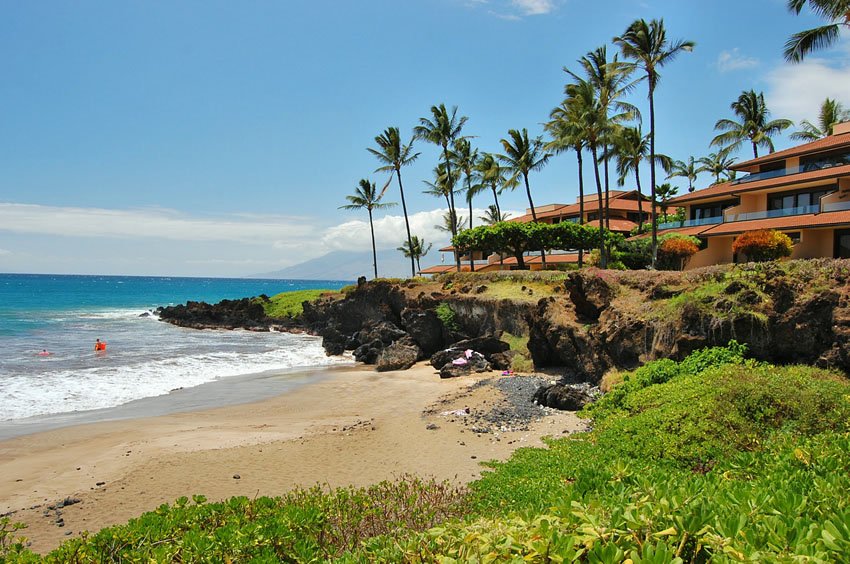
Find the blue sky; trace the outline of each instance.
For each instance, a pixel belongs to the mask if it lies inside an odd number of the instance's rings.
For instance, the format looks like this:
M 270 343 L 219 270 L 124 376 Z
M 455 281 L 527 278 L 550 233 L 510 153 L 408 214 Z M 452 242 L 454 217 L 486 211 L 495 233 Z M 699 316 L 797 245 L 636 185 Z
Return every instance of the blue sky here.
M 236 276 L 275 270 L 335 250 L 366 250 L 369 244 L 366 215 L 337 209 L 363 176 L 384 182 L 366 148 L 385 127 L 395 125 L 408 135 L 432 104 L 456 105 L 469 119 L 465 132 L 482 151 L 497 151 L 508 129 L 525 127 L 535 136 L 562 95 L 565 66 L 576 68 L 575 60 L 620 33 L 636 18 L 664 18 L 670 37 L 694 40 L 698 45 L 665 68 L 657 95 L 657 148 L 677 159 L 706 155 L 716 119 L 730 116 L 728 106 L 743 89 L 763 90 L 774 117 L 814 120 L 820 100 L 830 95 L 850 106 L 850 73 L 847 42 L 796 67 L 782 62 L 781 49 L 789 34 L 821 22 L 807 13 L 796 17 L 785 10 L 785 0 L 705 1 L 449 0 L 85 2 L 6 2 L 0 20 L 0 125 L 0 272 L 27 272 Z M 440 220 L 440 201 L 420 193 L 438 157 L 437 148 L 418 143 L 419 161 L 403 172 L 414 232 L 439 245 L 445 242 L 432 226 Z M 536 204 L 575 201 L 577 187 L 574 156 L 558 157 L 530 180 Z M 405 237 L 399 210 L 378 214 L 379 246 L 397 248 Z M 523 192 L 506 193 L 502 207 L 520 212 L 527 206 Z M 630 100 L 646 111 L 645 87 L 640 86 Z M 395 184 L 386 198 L 399 201 Z M 791 144 L 781 137 L 777 149 Z

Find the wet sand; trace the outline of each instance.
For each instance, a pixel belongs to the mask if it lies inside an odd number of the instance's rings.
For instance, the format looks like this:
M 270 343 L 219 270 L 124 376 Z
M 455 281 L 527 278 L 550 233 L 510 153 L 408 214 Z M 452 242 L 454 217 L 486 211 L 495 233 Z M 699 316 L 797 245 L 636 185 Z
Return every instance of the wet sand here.
M 457 417 L 442 413 L 467 407 L 483 411 L 500 401 L 500 392 L 492 386 L 472 387 L 479 379 L 498 376 L 492 373 L 442 381 L 429 365 L 422 363 L 407 371 L 378 373 L 369 368 L 354 367 L 302 374 L 298 386 L 281 395 L 260 401 L 141 418 L 123 419 L 50 429 L 0 442 L 0 513 L 13 512 L 11 519 L 29 525 L 23 533 L 32 542 L 31 549 L 45 553 L 73 535 L 120 523 L 185 495 L 202 494 L 212 501 L 234 496 L 278 495 L 298 485 L 365 485 L 407 473 L 464 483 L 480 476 L 482 460 L 505 459 L 518 447 L 540 445 L 542 435 L 556 436 L 583 428 L 582 422 L 570 412 L 558 413 L 533 422 L 528 430 L 497 433 L 475 433 Z M 62 526 L 57 526 L 57 513 L 46 507 L 68 497 L 78 498 L 80 502 L 61 509 Z

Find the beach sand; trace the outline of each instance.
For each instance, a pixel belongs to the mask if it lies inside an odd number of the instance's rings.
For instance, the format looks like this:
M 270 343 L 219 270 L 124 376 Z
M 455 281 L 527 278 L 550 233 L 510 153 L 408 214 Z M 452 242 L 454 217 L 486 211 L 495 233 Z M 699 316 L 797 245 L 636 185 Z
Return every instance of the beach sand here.
M 531 423 L 529 430 L 476 434 L 462 416 L 447 416 L 442 413 L 469 407 L 478 412 L 499 403 L 502 392 L 491 386 L 473 386 L 478 380 L 498 376 L 492 373 L 442 381 L 434 369 L 423 362 L 408 371 L 377 373 L 367 366 L 328 371 L 327 377 L 282 395 L 259 402 L 146 418 L 78 425 L 0 441 L 0 513 L 12 511 L 11 520 L 28 524 L 24 532 L 34 551 L 45 553 L 70 537 L 126 521 L 183 495 L 203 494 L 211 501 L 236 496 L 279 495 L 297 485 L 362 486 L 407 473 L 464 483 L 480 476 L 482 461 L 508 458 L 517 447 L 541 445 L 540 437 L 581 430 L 584 424 L 571 412 L 558 412 Z M 56 526 L 57 514 L 47 506 L 71 496 L 82 501 L 61 509 L 64 526 Z

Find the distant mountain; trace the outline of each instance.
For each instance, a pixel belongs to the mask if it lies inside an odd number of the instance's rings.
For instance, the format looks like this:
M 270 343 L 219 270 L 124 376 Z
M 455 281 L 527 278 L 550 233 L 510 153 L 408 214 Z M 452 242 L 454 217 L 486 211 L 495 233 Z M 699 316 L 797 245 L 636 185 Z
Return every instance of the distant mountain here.
M 250 278 L 296 279 L 309 280 L 349 280 L 354 281 L 360 276 L 373 277 L 372 256 L 371 251 L 363 252 L 335 251 L 324 255 L 277 271 L 251 275 Z M 380 277 L 398 277 L 402 278 L 410 276 L 410 262 L 398 250 L 384 250 L 377 253 L 378 273 Z M 432 264 L 434 260 L 439 260 L 439 253 L 431 252 L 422 262 L 423 268 Z

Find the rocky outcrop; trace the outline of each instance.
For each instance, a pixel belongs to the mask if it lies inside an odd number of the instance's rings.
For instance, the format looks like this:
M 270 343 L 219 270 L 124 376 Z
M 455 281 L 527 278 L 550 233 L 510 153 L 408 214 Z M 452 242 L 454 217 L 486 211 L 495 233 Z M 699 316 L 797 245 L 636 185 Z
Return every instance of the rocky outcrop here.
M 263 295 L 258 298 L 245 298 L 237 300 L 223 300 L 216 304 L 201 302 L 190 301 L 185 304 L 158 308 L 157 312 L 161 320 L 180 326 L 198 329 L 231 329 L 240 328 L 258 331 L 268 331 L 273 327 L 290 329 L 295 328 L 295 324 L 290 320 L 273 319 L 266 316 L 262 303 L 263 299 L 269 299 Z
M 576 411 L 581 409 L 586 405 L 596 400 L 601 394 L 599 388 L 590 385 L 586 383 L 572 384 L 564 383 L 556 383 L 541 386 L 535 393 L 533 400 L 537 404 L 545 407 L 549 407 L 561 410 Z
M 421 349 L 414 344 L 408 344 L 399 341 L 392 344 L 382 350 L 379 355 L 376 361 L 376 371 L 405 370 L 411 367 L 421 357 L 422 353 Z

